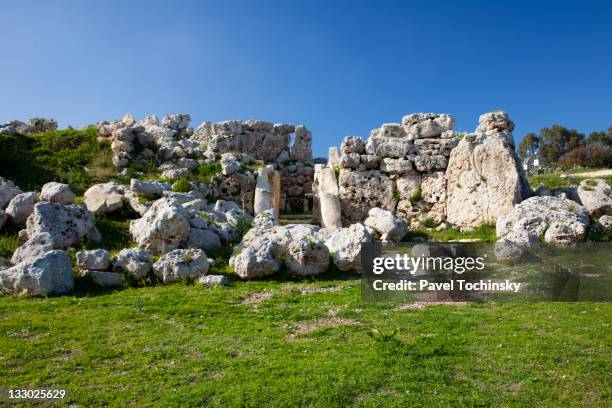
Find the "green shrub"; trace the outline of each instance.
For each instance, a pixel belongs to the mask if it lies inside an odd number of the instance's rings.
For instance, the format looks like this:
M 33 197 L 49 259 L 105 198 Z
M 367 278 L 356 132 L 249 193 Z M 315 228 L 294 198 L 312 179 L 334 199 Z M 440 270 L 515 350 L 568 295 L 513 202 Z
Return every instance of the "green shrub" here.
M 419 188 L 411 194 L 410 199 L 411 203 L 415 203 L 422 200 L 422 192 L 420 188 Z
M 424 227 L 429 228 L 431 228 L 435 226 L 435 223 L 433 219 L 429 217 L 421 221 L 421 223 Z
M 190 182 L 185 178 L 181 178 L 172 185 L 172 189 L 174 192 L 185 193 L 190 191 L 191 187 Z
M 393 195 L 396 200 L 400 200 L 401 198 L 401 194 L 399 190 L 395 190 L 393 193 Z
M 247 216 L 242 216 L 238 218 L 235 226 L 240 232 L 240 238 L 242 238 L 252 227 L 253 219 Z
M 216 161 L 211 163 L 202 164 L 196 169 L 195 176 L 198 181 L 209 183 L 212 181 L 213 177 L 220 173 L 222 169 L 220 162 Z

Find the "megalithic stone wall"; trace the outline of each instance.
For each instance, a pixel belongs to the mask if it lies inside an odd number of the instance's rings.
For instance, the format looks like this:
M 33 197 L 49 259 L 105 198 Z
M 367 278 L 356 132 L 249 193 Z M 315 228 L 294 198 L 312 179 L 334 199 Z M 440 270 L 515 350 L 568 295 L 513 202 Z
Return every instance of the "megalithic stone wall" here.
M 371 132 L 367 141 L 357 136 L 344 137 L 341 148 L 340 171 L 338 182 L 343 221 L 345 225 L 364 221 L 367 217 L 369 209 L 376 207 L 391 211 L 409 221 L 413 227 L 438 225 L 446 221 L 461 226 L 475 226 L 491 222 L 531 193 L 514 149 L 511 132 L 514 126 L 505 112 L 494 112 L 480 116 L 480 125 L 473 134 L 465 134 L 454 131 L 454 120 L 450 114 L 416 113 L 405 116 L 401 124 L 393 123 L 385 124 Z

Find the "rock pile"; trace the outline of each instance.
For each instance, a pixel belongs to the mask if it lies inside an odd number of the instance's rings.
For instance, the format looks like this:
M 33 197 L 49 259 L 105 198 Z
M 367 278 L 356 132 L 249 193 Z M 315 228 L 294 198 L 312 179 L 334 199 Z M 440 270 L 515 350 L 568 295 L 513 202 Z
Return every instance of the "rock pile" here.
M 346 137 L 342 142 L 341 151 L 339 181 L 339 191 L 344 225 L 364 221 L 368 216 L 368 212 L 375 207 L 398 213 L 407 220 L 419 223 L 429 219 L 436 224 L 443 222 L 446 217 L 446 183 L 445 172 L 451 151 L 459 143 L 458 134 L 453 131 L 454 121 L 449 114 L 416 113 L 404 117 L 401 124 L 395 123 L 384 124 L 379 128 L 372 131 L 367 141 L 357 136 Z
M 9 121 L 0 126 L 0 134 L 5 133 L 11 133 L 28 134 L 47 131 L 51 131 L 56 130 L 58 126 L 57 122 L 52 119 L 38 118 L 30 118 L 26 123 L 16 120 Z

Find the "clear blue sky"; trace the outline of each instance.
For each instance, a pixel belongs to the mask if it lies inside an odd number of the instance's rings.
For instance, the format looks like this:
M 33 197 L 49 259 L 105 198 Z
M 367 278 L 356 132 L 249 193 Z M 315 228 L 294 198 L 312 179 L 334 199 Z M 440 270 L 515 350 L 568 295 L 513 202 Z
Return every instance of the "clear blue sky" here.
M 328 145 L 336 145 L 348 134 L 367 136 L 369 130 L 385 122 L 398 122 L 407 112 L 452 112 L 460 130 L 474 130 L 479 114 L 496 109 L 507 110 L 517 125 L 515 138 L 556 122 L 586 132 L 612 126 L 612 2 L 565 1 L 535 2 L 407 1 L 207 1 L 0 1 L 0 121 L 35 116 L 53 117 L 63 125 L 79 126 L 99 120 L 117 118 L 130 111 L 138 118 L 151 113 L 187 112 L 192 115 L 194 128 L 202 121 L 257 118 L 279 122 L 304 123 L 314 134 L 314 155 L 326 155 Z

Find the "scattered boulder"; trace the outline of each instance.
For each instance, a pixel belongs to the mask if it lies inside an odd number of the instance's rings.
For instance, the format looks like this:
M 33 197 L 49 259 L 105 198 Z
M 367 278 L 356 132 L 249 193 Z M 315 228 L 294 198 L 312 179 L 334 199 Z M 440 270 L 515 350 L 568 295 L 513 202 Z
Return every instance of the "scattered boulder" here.
M 158 261 L 153 264 L 153 270 L 156 276 L 162 280 L 164 284 L 174 283 L 184 279 L 192 280 L 206 274 L 209 268 L 209 264 L 205 252 L 199 249 L 176 249 L 162 256 Z
M 131 179 L 130 186 L 131 191 L 132 191 L 140 196 L 150 199 L 160 198 L 163 194 L 164 191 L 171 191 L 171 184 L 154 181 L 155 182 L 147 182 L 141 181 L 137 179 Z
M 363 224 L 381 237 L 379 238 L 384 241 L 392 241 L 399 242 L 408 233 L 408 225 L 404 219 L 395 215 L 390 211 L 381 208 L 375 207 L 368 211 L 368 217 Z
M 576 190 L 579 200 L 592 217 L 599 217 L 605 215 L 612 215 L 612 189 L 603 179 L 586 179 L 581 182 Z
M 7 293 L 20 295 L 41 296 L 56 295 L 68 293 L 73 290 L 74 282 L 71 263 L 69 258 L 65 251 L 55 250 L 46 253 L 42 256 L 26 260 L 8 269 L 0 271 L 0 293 Z
M 601 228 L 604 233 L 611 234 L 612 232 L 612 216 L 610 215 L 604 215 L 599 218 L 598 223 L 601 227 Z
M 315 236 L 302 236 L 288 243 L 284 253 L 284 262 L 289 272 L 300 276 L 315 275 L 326 271 L 329 265 L 329 250 L 321 240 Z
M 320 230 L 319 237 L 323 238 L 325 244 L 332 256 L 333 261 L 338 268 L 343 271 L 347 271 L 351 270 L 358 271 L 362 271 L 361 258 L 361 243 L 372 242 L 372 237 L 363 224 L 356 223 L 346 228 L 339 228 L 332 230 Z
M 153 259 L 151 254 L 139 248 L 122 249 L 112 260 L 113 270 L 116 272 L 121 272 L 126 274 L 135 279 L 140 279 L 146 276 L 152 269 Z
M 45 232 L 49 233 L 55 249 L 64 249 L 74 245 L 82 240 L 90 231 L 94 226 L 92 215 L 84 206 L 78 205 L 66 205 L 48 202 L 39 202 L 34 207 L 34 211 L 28 218 L 26 224 L 28 238 L 37 234 Z
M 50 251 L 54 250 L 54 243 L 50 234 L 46 232 L 42 232 L 33 235 L 22 245 L 15 250 L 10 261 L 14 264 L 17 264 L 26 260 L 39 257 Z
M 163 198 L 154 202 L 142 218 L 130 222 L 130 232 L 134 240 L 139 246 L 156 255 L 161 254 L 177 249 L 181 243 L 187 240 L 190 232 L 189 215 L 184 208 L 171 198 Z
M 262 236 L 244 248 L 236 255 L 232 256 L 230 263 L 233 267 L 236 274 L 242 279 L 252 279 L 271 275 L 279 271 L 282 263 L 279 257 L 281 250 L 280 244 L 265 236 Z
M 8 216 L 11 223 L 16 226 L 21 227 L 25 226 L 26 220 L 34 212 L 34 206 L 38 201 L 38 194 L 34 192 L 29 192 L 16 195 L 10 202 L 5 211 Z
M 191 228 L 187 244 L 187 248 L 197 248 L 202 249 L 206 251 L 215 251 L 219 250 L 222 246 L 220 238 L 218 234 L 210 230 L 202 229 Z
M 543 237 L 545 242 L 554 243 L 563 243 L 583 241 L 591 218 L 585 208 L 568 199 L 547 196 L 545 197 L 532 197 L 515 206 L 512 210 L 497 220 L 496 231 L 498 237 L 503 237 L 512 232 L 523 235 L 527 234 L 536 237 Z
M 235 155 L 231 153 L 225 153 L 221 155 L 220 163 L 222 170 L 222 174 L 227 176 L 239 171 L 241 169 L 241 165 Z
M 122 287 L 125 280 L 125 276 L 120 273 L 106 271 L 92 270 L 84 270 L 81 276 L 85 279 L 90 281 L 96 285 L 102 287 Z
M 48 201 L 61 204 L 67 205 L 74 204 L 75 196 L 68 185 L 66 184 L 55 182 L 50 182 L 43 185 L 40 195 L 40 201 Z
M 105 271 L 109 269 L 111 264 L 110 261 L 110 254 L 107 250 L 103 249 L 94 250 L 77 252 L 76 257 L 77 266 L 82 270 L 86 270 Z
M 199 283 L 204 286 L 223 286 L 228 285 L 229 281 L 227 277 L 223 275 L 204 275 L 206 276 L 202 276 L 199 280 Z
M 0 209 L 5 209 L 9 203 L 13 198 L 19 194 L 23 193 L 23 191 L 14 185 L 12 182 L 4 180 L 0 178 Z
M 124 200 L 124 186 L 121 185 L 115 182 L 107 182 L 109 183 L 97 184 L 89 188 L 84 194 L 84 202 L 88 210 L 95 214 L 104 214 L 113 212 L 123 208 Z

